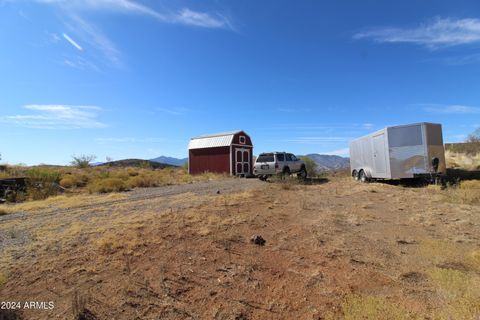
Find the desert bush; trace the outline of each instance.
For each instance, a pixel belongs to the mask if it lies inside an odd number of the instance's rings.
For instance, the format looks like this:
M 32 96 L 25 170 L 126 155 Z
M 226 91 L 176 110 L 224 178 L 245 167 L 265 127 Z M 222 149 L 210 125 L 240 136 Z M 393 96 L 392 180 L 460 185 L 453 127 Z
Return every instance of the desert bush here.
M 103 193 L 116 192 L 125 191 L 128 189 L 126 184 L 123 180 L 116 178 L 107 178 L 105 179 L 101 179 L 93 181 L 87 186 L 89 192 L 92 193 Z
M 133 177 L 134 176 L 138 176 L 139 174 L 139 173 L 138 169 L 132 168 L 127 168 L 126 170 L 129 176 Z
M 132 177 L 129 178 L 127 183 L 130 187 L 135 188 L 144 187 L 142 188 L 150 187 L 154 187 L 158 185 L 156 181 L 155 177 L 154 177 L 150 175 L 143 174 Z
M 299 158 L 305 162 L 305 164 L 308 176 L 311 177 L 316 177 L 318 174 L 317 168 L 318 166 L 316 162 L 312 159 L 311 158 L 306 156 L 303 156 Z
M 73 155 L 72 158 L 71 165 L 80 168 L 86 168 L 90 167 L 91 162 L 95 160 L 96 158 L 96 156 L 92 155 L 83 155 L 77 156 Z
M 77 177 L 72 175 L 64 175 L 60 181 L 60 185 L 64 188 L 69 188 L 76 187 L 78 182 L 77 181 Z

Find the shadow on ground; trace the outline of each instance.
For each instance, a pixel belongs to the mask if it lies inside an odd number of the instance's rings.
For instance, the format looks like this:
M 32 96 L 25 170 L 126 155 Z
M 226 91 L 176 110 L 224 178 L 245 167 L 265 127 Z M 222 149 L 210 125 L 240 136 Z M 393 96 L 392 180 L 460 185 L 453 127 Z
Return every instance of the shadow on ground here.
M 480 180 L 480 170 L 471 171 L 460 169 L 447 169 L 447 174 L 438 181 L 444 187 L 448 184 L 457 184 L 461 181 L 466 180 Z M 399 186 L 410 188 L 421 188 L 433 183 L 427 179 L 419 179 L 411 178 L 413 179 L 389 180 L 376 180 L 372 182 L 377 183 Z
M 0 310 L 0 320 L 22 320 L 23 318 L 19 313 L 14 310 Z
M 302 185 L 318 185 L 326 183 L 330 180 L 329 179 L 320 177 L 310 177 L 303 180 L 298 178 L 292 178 L 294 177 L 288 178 L 283 178 L 279 177 L 281 178 L 270 178 L 264 181 L 268 183 L 281 183 L 286 184 L 290 183 Z
M 303 182 L 301 181 L 300 183 L 308 185 L 317 185 L 326 183 L 330 180 L 326 178 L 315 177 L 311 177 L 313 178 L 306 178 Z
M 447 178 L 450 182 L 450 180 L 454 181 L 467 180 L 480 180 L 480 170 L 474 170 L 470 171 L 461 169 L 447 169 Z

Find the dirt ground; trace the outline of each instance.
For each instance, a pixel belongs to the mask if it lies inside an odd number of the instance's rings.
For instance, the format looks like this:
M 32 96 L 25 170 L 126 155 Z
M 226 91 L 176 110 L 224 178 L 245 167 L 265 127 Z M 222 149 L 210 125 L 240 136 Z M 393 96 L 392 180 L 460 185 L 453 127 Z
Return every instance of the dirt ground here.
M 457 281 L 451 274 L 456 275 L 469 286 L 476 286 L 480 273 L 476 254 L 480 247 L 480 206 L 452 202 L 439 188 L 398 186 L 379 183 L 362 184 L 345 177 L 333 176 L 307 185 L 292 183 L 264 183 L 256 180 L 232 179 L 219 186 L 214 181 L 169 192 L 141 191 L 113 196 L 97 196 L 87 199 L 93 203 L 52 205 L 20 213 L 0 221 L 0 271 L 6 279 L 0 289 L 0 301 L 34 301 L 53 302 L 53 309 L 41 310 L 0 311 L 0 318 L 11 319 L 347 319 L 467 319 L 480 314 L 479 304 L 472 300 L 476 292 L 468 289 L 469 295 L 457 293 L 452 299 L 451 292 L 441 286 L 443 271 L 447 272 L 447 284 Z M 250 242 L 253 235 L 259 235 L 267 241 L 263 246 Z

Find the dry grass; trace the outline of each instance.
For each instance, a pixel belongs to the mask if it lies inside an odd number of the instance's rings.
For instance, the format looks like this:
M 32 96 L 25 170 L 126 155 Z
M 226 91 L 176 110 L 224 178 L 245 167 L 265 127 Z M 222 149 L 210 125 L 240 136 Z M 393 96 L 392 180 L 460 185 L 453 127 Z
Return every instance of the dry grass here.
M 435 264 L 442 263 L 448 261 L 456 261 L 463 260 L 464 256 L 464 252 L 453 242 L 448 240 L 425 240 L 420 243 L 419 250 L 420 255 L 427 258 Z
M 457 185 L 448 185 L 445 189 L 437 185 L 431 185 L 427 186 L 427 190 L 433 194 L 442 196 L 444 200 L 449 202 L 461 204 L 476 205 L 480 204 L 480 180 L 466 180 L 461 182 Z
M 97 180 L 88 186 L 88 191 L 91 193 L 104 193 L 119 192 L 128 190 L 128 186 L 127 185 L 122 179 L 118 178 L 107 178 L 103 179 Z
M 451 168 L 455 168 L 467 170 L 480 170 L 480 153 L 474 154 L 468 155 L 470 154 L 454 152 L 447 150 L 445 153 L 447 167 Z
M 474 189 L 462 188 L 461 186 L 458 188 L 450 188 L 446 191 L 448 200 L 453 203 L 468 204 L 473 205 L 480 204 L 480 189 Z
M 468 266 L 474 270 L 479 271 L 480 271 L 480 250 L 474 250 L 476 251 L 472 251 L 466 254 L 465 261 Z
M 8 166 L 6 171 L 0 173 L 2 177 L 16 177 L 25 176 L 29 178 L 29 182 L 26 194 L 18 194 L 16 202 L 21 202 L 27 200 L 44 200 L 58 195 L 60 190 L 58 184 L 68 192 L 83 193 L 104 193 L 119 192 L 137 188 L 155 187 L 169 185 L 181 184 L 221 179 L 227 176 L 207 172 L 203 174 L 192 176 L 183 168 L 177 168 L 169 167 L 162 169 L 157 169 L 133 167 L 92 167 L 86 168 L 64 167 L 50 167 L 46 166 L 32 167 Z M 9 213 L 12 209 L 10 208 L 0 210 L 0 215 Z
M 6 281 L 6 276 L 2 273 L 0 271 L 0 287 L 3 286 L 3 285 Z
M 401 306 L 391 302 L 382 297 L 366 296 L 350 294 L 346 296 L 343 303 L 341 305 L 345 320 L 372 319 L 397 320 L 412 319 L 407 310 Z
M 42 201 L 34 201 L 16 204 L 9 204 L 5 205 L 1 210 L 7 214 L 19 212 L 24 212 L 48 209 L 64 209 L 87 204 L 98 204 L 102 203 L 106 201 L 112 201 L 117 200 L 124 199 L 128 196 L 124 194 L 113 193 L 109 195 L 108 194 L 107 198 L 94 195 L 75 195 L 71 196 L 63 195 L 49 198 Z
M 441 268 L 435 268 L 430 270 L 429 274 L 433 282 L 441 296 L 442 300 L 441 305 L 442 306 L 438 313 L 438 318 L 443 319 L 478 319 L 480 316 L 480 282 L 478 276 L 468 274 L 457 270 Z

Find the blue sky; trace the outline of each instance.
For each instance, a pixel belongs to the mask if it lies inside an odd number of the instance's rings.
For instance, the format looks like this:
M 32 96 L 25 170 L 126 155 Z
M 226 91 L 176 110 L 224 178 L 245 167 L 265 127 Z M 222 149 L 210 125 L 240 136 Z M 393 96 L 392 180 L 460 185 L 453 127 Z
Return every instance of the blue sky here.
M 88 0 L 0 0 L 0 127 L 3 133 L 0 148 L 3 162 L 34 164 L 40 163 L 67 164 L 73 154 L 95 154 L 98 160 L 132 158 L 152 158 L 162 155 L 185 157 L 189 138 L 200 134 L 243 129 L 252 136 L 256 153 L 272 150 L 287 150 L 298 154 L 325 153 L 345 155 L 349 140 L 388 125 L 425 121 L 443 123 L 445 142 L 460 142 L 480 124 L 480 4 L 476 1 L 178 1 Z

